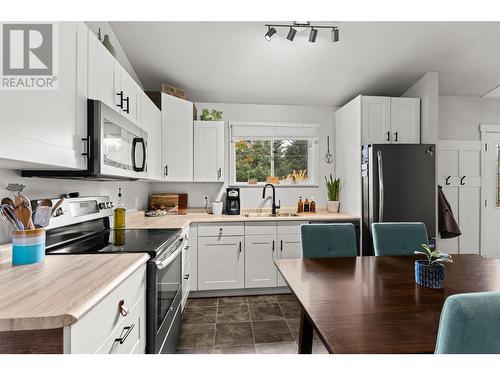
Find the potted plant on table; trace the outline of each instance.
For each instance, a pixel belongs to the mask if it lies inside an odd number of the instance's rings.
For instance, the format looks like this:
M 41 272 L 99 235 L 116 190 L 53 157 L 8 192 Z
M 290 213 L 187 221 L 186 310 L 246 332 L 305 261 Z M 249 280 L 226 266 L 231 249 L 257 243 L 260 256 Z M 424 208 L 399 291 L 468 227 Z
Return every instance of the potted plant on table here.
M 436 289 L 444 289 L 445 273 L 445 269 L 444 264 L 453 262 L 452 258 L 449 254 L 441 252 L 437 250 L 432 250 L 426 243 L 421 245 L 425 252 L 419 251 L 415 251 L 415 254 L 425 255 L 428 259 L 424 260 L 415 260 L 415 279 L 416 283 L 425 287 Z
M 326 180 L 328 198 L 327 205 L 327 211 L 330 213 L 337 213 L 339 210 L 339 205 L 340 183 L 340 178 L 333 179 L 332 175 L 330 173 L 329 180 L 325 175 L 325 182 Z

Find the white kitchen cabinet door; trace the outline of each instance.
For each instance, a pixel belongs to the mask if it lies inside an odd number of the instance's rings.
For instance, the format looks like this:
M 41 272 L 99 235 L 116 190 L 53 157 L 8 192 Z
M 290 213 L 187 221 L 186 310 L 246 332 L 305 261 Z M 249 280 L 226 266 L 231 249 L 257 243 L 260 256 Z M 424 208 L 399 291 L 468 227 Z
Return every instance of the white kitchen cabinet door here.
M 274 261 L 277 248 L 275 235 L 247 235 L 245 238 L 245 288 L 268 287 L 277 287 L 277 270 Z
M 278 247 L 277 257 L 280 259 L 294 259 L 302 257 L 302 247 L 301 238 L 300 234 L 278 234 Z M 286 286 L 286 283 L 278 272 L 278 286 Z
M 58 28 L 57 41 L 57 89 L 39 90 L 0 90 L 0 159 L 4 159 L 3 168 L 42 168 L 82 169 L 86 168 L 86 159 L 82 154 L 84 147 L 82 140 L 87 134 L 87 67 L 88 45 L 88 29 L 83 22 L 57 22 L 52 24 Z
M 136 82 L 128 73 L 124 68 L 120 66 L 120 90 L 118 91 L 123 92 L 123 105 L 122 114 L 134 123 L 139 126 L 141 126 L 142 97 L 144 93 L 140 86 Z
M 92 32 L 89 31 L 89 54 L 88 59 L 89 63 L 88 70 L 89 71 L 88 84 L 89 98 L 101 101 L 110 107 L 116 110 L 120 113 L 123 113 L 121 106 L 123 106 L 122 96 L 120 95 L 121 85 L 121 67 L 117 61 Z
M 417 144 L 420 143 L 420 98 L 390 97 L 391 119 L 391 143 L 413 143 Z
M 163 181 L 175 181 L 180 182 L 189 181 L 193 181 L 193 103 L 179 98 L 161 93 L 162 113 L 162 155 Z
M 198 233 L 197 228 L 197 224 L 191 224 L 189 230 L 189 236 L 188 234 L 190 257 L 191 271 L 189 279 L 190 291 L 194 291 L 198 290 L 198 244 L 197 237 Z
M 161 112 L 158 108 L 149 98 L 146 94 L 142 94 L 142 117 L 141 121 L 143 132 L 147 141 L 147 180 L 161 181 L 161 132 Z
M 198 290 L 233 289 L 244 288 L 244 244 L 245 236 L 221 236 L 219 237 L 198 237 Z
M 225 167 L 224 162 L 225 150 L 224 121 L 194 121 L 194 181 L 213 182 L 223 182 Z
M 390 143 L 391 139 L 391 97 L 362 96 L 361 113 L 361 119 L 362 127 L 361 131 L 362 135 L 362 144 L 379 144 Z

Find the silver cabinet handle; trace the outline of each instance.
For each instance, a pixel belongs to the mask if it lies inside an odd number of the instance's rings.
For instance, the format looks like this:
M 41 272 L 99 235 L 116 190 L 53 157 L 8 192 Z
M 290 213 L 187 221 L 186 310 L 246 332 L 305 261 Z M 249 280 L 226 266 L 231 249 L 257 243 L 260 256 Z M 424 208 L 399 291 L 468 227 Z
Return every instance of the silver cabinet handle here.
M 384 212 L 384 190 L 383 173 L 383 169 L 382 152 L 379 150 L 378 152 L 377 150 L 378 168 L 379 192 L 379 222 L 383 222 Z
M 221 177 L 221 169 L 219 166 L 217 174 L 218 178 L 219 181 Z

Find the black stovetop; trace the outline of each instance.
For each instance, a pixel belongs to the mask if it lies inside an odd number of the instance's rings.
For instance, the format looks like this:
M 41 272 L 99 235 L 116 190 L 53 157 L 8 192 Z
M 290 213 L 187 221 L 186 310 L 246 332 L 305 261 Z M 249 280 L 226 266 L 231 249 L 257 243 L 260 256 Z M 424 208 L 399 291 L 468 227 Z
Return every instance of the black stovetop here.
M 157 253 L 170 245 L 180 235 L 181 229 L 106 229 L 91 235 L 75 242 L 51 247 L 47 250 L 47 254 L 81 254 L 104 253 L 147 253 L 154 257 Z

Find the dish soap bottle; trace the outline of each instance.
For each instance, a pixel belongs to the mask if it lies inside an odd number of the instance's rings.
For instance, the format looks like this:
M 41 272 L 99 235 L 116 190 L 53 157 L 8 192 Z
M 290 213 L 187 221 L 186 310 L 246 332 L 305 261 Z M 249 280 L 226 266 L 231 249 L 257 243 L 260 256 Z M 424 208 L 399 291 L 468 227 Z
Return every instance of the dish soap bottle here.
M 310 206 L 310 211 L 311 213 L 315 213 L 316 211 L 316 202 L 314 201 L 314 197 L 311 197 Z
M 116 205 L 116 207 L 114 210 L 114 228 L 116 229 L 120 229 L 125 227 L 125 208 L 123 207 L 122 196 L 121 188 L 119 188 L 118 197 Z
M 304 210 L 304 206 L 302 201 L 302 197 L 300 195 L 297 208 L 297 213 L 302 213 Z
M 310 212 L 310 204 L 307 198 L 306 197 L 304 204 L 304 212 Z

